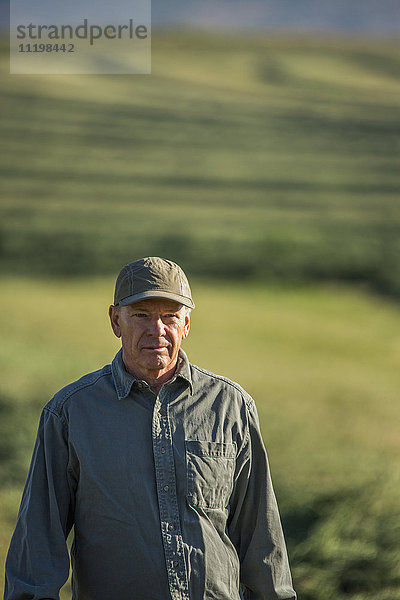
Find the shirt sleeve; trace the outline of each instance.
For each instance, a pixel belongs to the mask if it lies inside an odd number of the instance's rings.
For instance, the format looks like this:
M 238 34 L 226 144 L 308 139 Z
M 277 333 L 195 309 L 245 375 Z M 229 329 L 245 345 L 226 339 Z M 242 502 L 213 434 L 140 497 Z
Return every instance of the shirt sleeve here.
M 247 439 L 240 450 L 237 462 L 236 477 L 231 502 L 231 510 L 228 528 L 230 537 L 237 550 L 241 566 L 240 580 L 245 600 L 296 600 L 296 594 L 293 588 L 285 542 L 277 504 L 272 484 L 268 461 L 260 431 L 257 413 L 254 402 L 251 398 L 247 404 L 248 428 Z
M 6 578 L 4 600 L 58 600 L 60 590 L 68 578 L 70 563 L 66 540 L 72 526 L 74 483 L 68 472 L 68 449 L 66 427 L 58 415 L 45 408 L 41 417 L 31 463 L 22 498 L 16 526 L 11 542 L 6 562 Z

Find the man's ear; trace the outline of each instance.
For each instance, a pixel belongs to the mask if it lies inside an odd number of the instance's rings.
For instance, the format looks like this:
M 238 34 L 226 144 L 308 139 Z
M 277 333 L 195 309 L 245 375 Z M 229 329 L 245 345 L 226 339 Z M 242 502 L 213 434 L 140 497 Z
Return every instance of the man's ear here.
M 114 305 L 110 305 L 109 310 L 109 314 L 111 326 L 116 337 L 120 338 L 121 336 L 121 331 L 119 323 L 120 318 L 119 309 L 117 309 Z
M 182 338 L 183 339 L 187 338 L 190 328 L 190 312 L 187 312 L 185 316 L 185 320 Z

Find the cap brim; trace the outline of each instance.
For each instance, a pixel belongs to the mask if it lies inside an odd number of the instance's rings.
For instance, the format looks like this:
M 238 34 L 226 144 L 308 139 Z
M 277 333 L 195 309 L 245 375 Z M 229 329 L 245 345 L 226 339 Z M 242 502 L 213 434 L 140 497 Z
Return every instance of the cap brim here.
M 120 300 L 118 304 L 122 306 L 126 306 L 137 302 L 144 299 L 153 298 L 167 299 L 172 300 L 189 308 L 194 309 L 195 305 L 193 301 L 189 298 L 168 292 L 166 292 L 155 290 L 150 290 L 143 292 L 127 297 Z

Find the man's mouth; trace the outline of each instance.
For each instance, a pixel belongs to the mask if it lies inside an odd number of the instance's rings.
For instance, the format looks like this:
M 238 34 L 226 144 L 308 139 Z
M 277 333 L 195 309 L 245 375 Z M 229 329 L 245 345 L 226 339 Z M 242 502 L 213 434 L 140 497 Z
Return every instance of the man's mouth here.
M 156 351 L 160 351 L 167 348 L 167 346 L 165 345 L 161 346 L 144 346 L 143 349 L 147 350 Z

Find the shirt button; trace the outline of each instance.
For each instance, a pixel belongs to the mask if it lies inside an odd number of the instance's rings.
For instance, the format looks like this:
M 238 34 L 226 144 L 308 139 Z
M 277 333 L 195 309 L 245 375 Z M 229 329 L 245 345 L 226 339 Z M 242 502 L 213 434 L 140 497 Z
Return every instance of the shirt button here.
M 166 451 L 165 447 L 161 447 L 161 452 L 163 455 Z
M 167 485 L 166 484 L 163 488 L 164 491 L 167 492 L 169 491 L 169 486 Z
M 173 567 L 176 568 L 177 568 L 179 564 L 178 561 L 173 561 Z
M 171 524 L 168 525 L 168 530 L 171 531 L 174 529 L 174 526 Z

